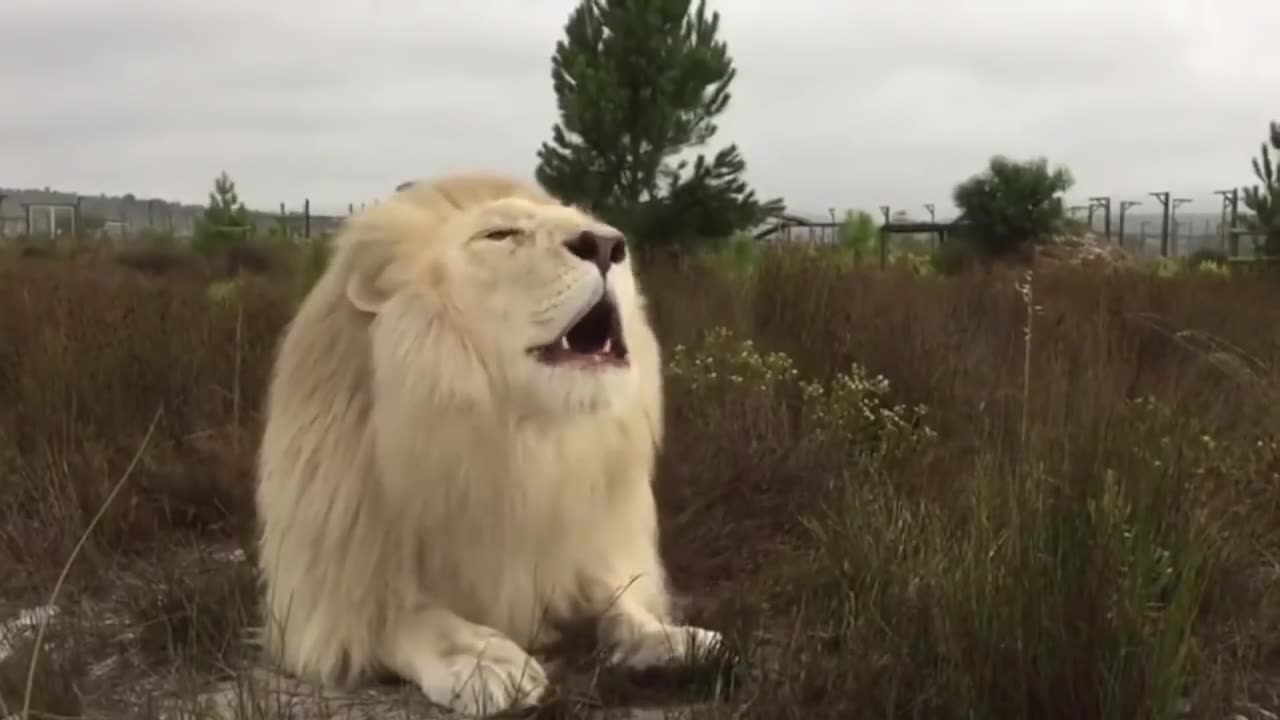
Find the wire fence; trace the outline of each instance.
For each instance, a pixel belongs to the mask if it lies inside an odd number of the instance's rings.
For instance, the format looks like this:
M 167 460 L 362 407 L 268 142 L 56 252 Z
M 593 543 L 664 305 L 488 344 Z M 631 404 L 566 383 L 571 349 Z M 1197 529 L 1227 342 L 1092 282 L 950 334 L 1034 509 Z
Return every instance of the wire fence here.
M 54 239 L 68 237 L 96 236 L 124 241 L 159 236 L 188 239 L 194 236 L 199 218 L 205 213 L 205 207 L 153 199 L 142 200 L 129 197 L 109 197 L 49 192 L 0 192 L 0 238 Z M 309 198 L 291 207 L 282 201 L 277 212 L 249 211 L 252 234 L 297 239 L 334 231 L 346 215 L 312 214 Z M 358 208 L 355 203 L 348 206 L 348 216 Z
M 1243 193 L 1237 188 L 1178 195 L 1166 192 L 1150 193 L 1146 196 L 1093 196 L 1078 204 L 1068 204 L 1067 216 L 1095 242 L 1119 247 L 1132 254 L 1145 257 L 1185 257 L 1207 249 L 1238 257 L 1254 257 L 1257 253 L 1254 240 L 1260 239 L 1249 232 L 1250 213 L 1243 203 Z M 888 244 L 896 250 L 930 250 L 945 239 L 963 219 L 956 217 L 941 219 L 937 217 L 934 203 L 922 203 L 911 208 L 896 208 L 886 205 L 878 206 L 877 227 L 891 230 Z M 785 243 L 828 244 L 840 242 L 845 211 L 830 208 L 825 216 L 808 216 L 789 212 L 765 224 L 755 235 L 763 243 Z
M 1169 193 L 1150 193 L 1151 198 L 1090 197 L 1088 203 L 1068 205 L 1068 216 L 1086 226 L 1096 241 L 1116 245 L 1135 255 L 1183 257 L 1208 249 L 1240 257 L 1255 255 L 1254 239 L 1247 234 L 1248 214 L 1237 188 L 1177 196 Z M 0 192 L 0 239 L 98 236 L 123 241 L 162 236 L 178 239 L 192 238 L 205 207 L 129 196 L 111 197 L 49 192 Z M 349 203 L 346 215 L 312 214 L 309 198 L 291 207 L 282 201 L 275 212 L 249 211 L 253 235 L 297 239 L 334 232 L 343 219 L 366 205 Z M 807 217 L 789 212 L 772 220 L 768 229 L 755 236 L 762 242 L 838 243 L 844 214 L 831 208 L 827 217 Z M 933 203 L 922 203 L 916 211 L 880 205 L 880 220 L 893 226 L 934 227 L 933 231 L 895 233 L 892 242 L 896 247 L 927 249 L 937 244 L 951 220 L 936 220 Z

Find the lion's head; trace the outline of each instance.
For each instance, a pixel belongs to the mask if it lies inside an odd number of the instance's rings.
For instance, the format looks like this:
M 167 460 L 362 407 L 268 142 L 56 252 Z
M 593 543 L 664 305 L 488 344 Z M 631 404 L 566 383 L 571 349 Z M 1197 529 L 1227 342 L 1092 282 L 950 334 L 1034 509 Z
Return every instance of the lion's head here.
M 435 344 L 443 336 L 454 344 L 447 374 L 455 384 L 440 391 L 459 400 L 512 401 L 519 413 L 557 413 L 603 409 L 634 401 L 639 381 L 658 372 L 656 344 L 646 320 L 626 238 L 619 230 L 574 207 L 565 205 L 533 185 L 501 177 L 471 174 L 403 184 L 388 201 L 357 217 L 339 239 L 334 266 L 350 305 L 370 318 L 376 351 L 412 353 L 406 327 Z M 464 356 L 472 362 L 471 373 L 458 366 Z M 379 331 L 396 334 L 379 341 Z

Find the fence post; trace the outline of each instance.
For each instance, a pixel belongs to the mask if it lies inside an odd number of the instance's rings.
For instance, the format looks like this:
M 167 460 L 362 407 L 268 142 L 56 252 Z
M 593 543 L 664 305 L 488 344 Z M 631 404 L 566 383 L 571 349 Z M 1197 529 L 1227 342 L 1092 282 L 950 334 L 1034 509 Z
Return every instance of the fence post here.
M 891 206 L 887 205 L 881 205 L 880 209 L 884 217 L 884 225 L 881 226 L 879 234 L 879 241 L 880 269 L 883 270 L 887 268 L 887 239 L 888 235 L 887 230 L 888 225 L 891 224 Z

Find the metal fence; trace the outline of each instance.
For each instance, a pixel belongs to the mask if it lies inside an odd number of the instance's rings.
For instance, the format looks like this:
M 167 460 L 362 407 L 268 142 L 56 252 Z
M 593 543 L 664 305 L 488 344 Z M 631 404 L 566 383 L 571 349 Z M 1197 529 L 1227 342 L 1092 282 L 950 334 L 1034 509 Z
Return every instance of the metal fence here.
M 116 197 L 94 196 L 46 191 L 0 191 L 0 238 L 54 238 L 90 235 L 124 241 L 158 235 L 187 239 L 194 235 L 197 221 L 205 211 L 205 207 L 156 199 L 138 199 L 131 196 Z M 310 200 L 304 199 L 292 208 L 281 202 L 277 212 L 249 211 L 255 232 L 259 234 L 279 234 L 284 237 L 299 238 L 334 230 L 346 216 L 340 215 L 315 215 L 310 212 Z M 352 203 L 348 214 L 356 209 Z

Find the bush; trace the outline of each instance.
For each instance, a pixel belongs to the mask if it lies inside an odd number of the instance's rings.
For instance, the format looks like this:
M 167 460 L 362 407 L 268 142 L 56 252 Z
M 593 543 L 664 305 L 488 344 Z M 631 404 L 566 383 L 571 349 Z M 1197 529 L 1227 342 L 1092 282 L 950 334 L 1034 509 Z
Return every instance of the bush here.
M 138 231 L 131 245 L 141 249 L 174 251 L 177 247 L 178 240 L 171 230 L 149 227 L 144 227 Z
M 305 239 L 297 258 L 297 267 L 294 273 L 296 279 L 294 291 L 296 296 L 299 300 L 305 296 L 324 273 L 332 256 L 332 236 L 324 234 Z
M 950 235 L 946 241 L 939 244 L 937 248 L 929 255 L 929 263 L 935 273 L 943 275 L 951 275 L 973 269 L 979 262 L 986 260 L 985 255 L 977 244 L 967 235 L 962 232 L 957 232 Z
M 201 258 L 187 251 L 159 246 L 144 247 L 126 249 L 115 252 L 113 258 L 117 264 L 151 275 L 162 275 L 179 271 L 199 272 L 205 269 Z
M 851 254 L 855 264 L 873 259 L 877 253 L 879 236 L 878 228 L 873 216 L 865 211 L 856 211 L 849 210 L 846 214 L 839 230 L 839 243 L 842 249 Z
M 232 244 L 223 250 L 222 255 L 225 277 L 233 278 L 243 272 L 247 272 L 257 275 L 265 275 L 273 271 L 273 261 L 268 251 L 253 244 Z
M 252 517 L 243 488 L 251 463 L 251 434 L 278 332 L 292 307 L 269 283 L 244 282 L 237 294 L 251 312 L 240 312 L 241 305 L 210 302 L 202 280 L 184 274 L 149 277 L 109 266 L 83 266 L 65 263 L 0 268 L 0 383 L 0 467 L 8 480 L 0 485 L 0 567 L 30 567 L 12 579 L 40 583 L 54 567 L 40 567 L 54 557 L 61 562 L 136 450 L 157 410 L 162 414 L 143 465 L 90 539 L 90 555 L 133 553 L 177 532 L 232 527 L 244 529 Z
M 1229 260 L 1228 254 L 1224 251 L 1212 248 L 1199 248 L 1188 256 L 1186 263 L 1190 271 L 1225 277 L 1230 275 Z
M 1197 249 L 1188 256 L 1187 263 L 1193 267 L 1208 263 L 1224 265 L 1229 261 L 1229 257 L 1226 252 L 1215 248 L 1202 247 Z
M 760 248 L 758 241 L 749 232 L 739 231 L 717 246 L 713 245 L 694 255 L 700 261 L 709 262 L 720 269 L 733 275 L 741 281 L 748 281 L 753 274 L 759 260 Z
M 969 228 L 969 234 L 974 246 L 990 257 L 1006 256 L 1023 249 L 1027 244 L 1040 241 L 1059 231 L 1065 219 L 1065 211 L 1061 195 L 1073 186 L 1074 180 L 1069 170 L 1063 166 L 1050 170 L 1044 158 L 1017 163 L 1001 155 L 991 158 L 988 169 L 957 185 L 953 193 L 953 200 L 960 209 Z
M 873 376 L 856 363 L 826 381 L 804 379 L 785 352 L 759 352 L 753 341 L 736 339 L 728 328 L 719 327 L 708 330 L 693 349 L 680 345 L 673 347 L 667 370 L 675 428 L 732 423 L 732 434 L 743 442 L 736 459 L 722 458 L 726 468 L 775 467 L 784 457 L 810 468 L 830 472 L 842 469 L 884 467 L 900 461 L 932 437 L 932 431 L 923 424 L 924 406 L 910 408 L 890 403 L 888 381 L 882 376 Z
M 1210 577 L 1222 570 L 1210 551 L 1218 542 L 1217 529 L 1197 512 L 1198 502 L 1216 489 L 1191 482 L 1215 467 L 1210 442 L 1189 436 L 1157 403 L 1138 401 L 1103 436 L 1101 427 L 1086 427 L 1092 434 L 1049 443 L 1046 454 L 1062 458 L 1055 464 L 1006 465 L 996 453 L 966 481 L 973 488 L 959 512 L 969 517 L 959 524 L 951 511 L 903 496 L 890 482 L 875 478 L 846 486 L 844 498 L 812 521 L 819 560 L 809 601 L 840 648 L 855 649 L 862 657 L 841 690 L 864 697 L 862 706 L 878 717 L 920 712 L 929 717 L 1172 717 L 1196 669 L 1195 623 L 1210 599 Z M 1185 459 L 1176 443 L 1186 441 L 1199 451 L 1199 463 Z

